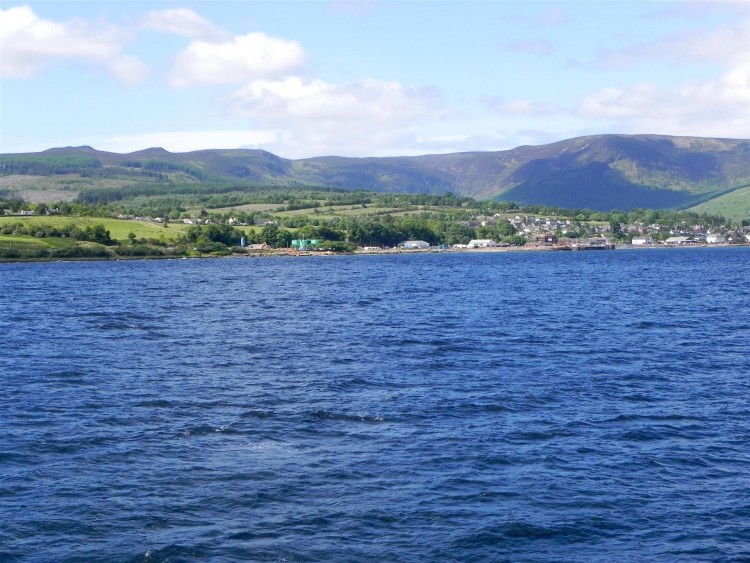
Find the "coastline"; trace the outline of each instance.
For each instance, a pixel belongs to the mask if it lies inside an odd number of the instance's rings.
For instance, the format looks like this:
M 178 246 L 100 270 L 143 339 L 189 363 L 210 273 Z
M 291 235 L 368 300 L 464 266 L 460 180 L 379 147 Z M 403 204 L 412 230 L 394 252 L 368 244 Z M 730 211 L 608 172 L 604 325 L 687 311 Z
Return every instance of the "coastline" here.
M 297 258 L 315 256 L 379 256 L 434 254 L 487 254 L 529 252 L 586 252 L 604 250 L 614 251 L 631 250 L 707 249 L 712 248 L 741 248 L 750 247 L 750 243 L 734 244 L 666 245 L 655 244 L 649 245 L 612 245 L 612 248 L 596 248 L 578 249 L 562 246 L 520 246 L 465 249 L 402 249 L 359 250 L 352 252 L 315 251 L 297 251 L 289 248 L 249 253 L 233 253 L 224 255 L 176 256 L 113 256 L 54 258 L 41 257 L 29 258 L 0 258 L 0 264 L 59 262 L 99 262 L 153 260 L 190 260 L 215 259 Z

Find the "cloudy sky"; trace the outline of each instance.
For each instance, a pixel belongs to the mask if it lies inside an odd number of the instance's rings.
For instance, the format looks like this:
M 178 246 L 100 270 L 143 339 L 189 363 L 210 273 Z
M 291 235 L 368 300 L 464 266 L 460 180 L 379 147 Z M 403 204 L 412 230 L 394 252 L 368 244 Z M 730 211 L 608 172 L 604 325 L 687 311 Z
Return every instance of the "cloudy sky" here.
M 272 1 L 28 1 L 2 0 L 0 8 L 0 152 L 38 151 L 57 146 L 87 145 L 120 153 L 158 146 L 177 152 L 207 148 L 261 148 L 290 159 L 326 155 L 379 156 L 509 149 L 522 144 L 541 144 L 587 134 L 634 133 L 750 138 L 750 2 L 600 1 Z

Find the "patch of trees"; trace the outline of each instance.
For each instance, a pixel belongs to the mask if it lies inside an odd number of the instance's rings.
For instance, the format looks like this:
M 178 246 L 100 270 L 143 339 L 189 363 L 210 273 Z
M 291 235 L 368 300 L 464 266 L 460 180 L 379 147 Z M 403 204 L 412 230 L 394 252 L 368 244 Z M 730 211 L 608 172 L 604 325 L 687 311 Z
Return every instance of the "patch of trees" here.
M 156 197 L 161 196 L 179 196 L 183 204 L 202 204 L 208 207 L 217 207 L 258 203 L 281 204 L 296 204 L 301 196 L 308 201 L 328 199 L 336 205 L 355 204 L 370 201 L 361 195 L 332 188 L 286 187 L 235 182 L 165 183 L 156 184 L 150 183 L 140 183 L 112 189 L 98 188 L 83 190 L 79 193 L 78 201 L 85 203 L 107 203 L 130 200 L 140 196 Z M 215 196 L 224 195 L 223 199 Z
M 31 236 L 37 238 L 68 238 L 80 241 L 84 241 L 93 242 L 109 246 L 118 244 L 116 240 L 112 239 L 109 231 L 101 224 L 89 225 L 83 228 L 70 224 L 58 228 L 51 225 L 31 223 L 26 224 L 18 222 L 5 224 L 0 227 L 0 234 L 16 236 Z
M 635 209 L 627 213 L 618 212 L 614 211 L 609 214 L 609 221 L 615 220 L 621 223 L 641 223 L 645 225 L 658 224 L 669 226 L 675 225 L 683 223 L 694 225 L 698 224 L 711 227 L 728 226 L 728 222 L 724 217 L 705 213 L 700 213 L 689 211 L 663 210 Z
M 252 233 L 249 235 L 248 242 L 252 244 L 259 243 L 265 243 L 275 248 L 285 248 L 290 246 L 293 239 L 298 237 L 293 236 L 291 232 L 285 229 L 282 229 L 274 225 L 267 225 L 258 233 Z
M 205 173 L 198 167 L 186 164 L 155 160 L 151 160 L 142 163 L 142 169 L 149 171 L 153 171 L 162 173 L 179 172 L 194 178 L 197 180 L 205 180 Z
M 365 220 L 361 219 L 347 219 L 337 224 L 345 233 L 346 240 L 353 242 L 361 246 L 394 246 L 406 240 L 423 240 L 434 245 L 443 243 L 448 244 L 464 244 L 475 238 L 488 238 L 513 244 L 523 244 L 517 239 L 507 239 L 516 236 L 516 229 L 509 223 L 499 223 L 497 227 L 484 229 L 480 234 L 478 230 L 460 223 L 429 220 L 418 216 L 407 215 L 401 218 L 395 219 L 389 216 L 381 218 Z
M 526 240 L 519 237 L 515 229 L 510 223 L 502 221 L 495 226 L 476 229 L 454 221 L 444 221 L 432 219 L 418 215 L 408 215 L 401 217 L 385 216 L 345 217 L 325 220 L 309 216 L 285 217 L 278 217 L 280 225 L 267 225 L 259 232 L 252 232 L 245 235 L 247 242 L 252 244 L 264 242 L 276 248 L 288 247 L 293 239 L 315 239 L 332 242 L 349 242 L 361 246 L 378 246 L 392 247 L 406 240 L 424 240 L 432 244 L 464 244 L 475 238 L 491 238 L 499 242 L 506 242 L 510 244 L 524 244 Z M 225 225 L 199 225 L 190 228 L 191 240 L 197 240 L 200 232 L 209 240 L 230 246 L 241 238 L 243 232 Z M 234 213 L 212 217 L 226 222 L 229 216 L 238 217 Z M 223 228 L 222 233 L 232 233 L 222 238 L 218 234 L 218 226 Z M 297 229 L 293 233 L 288 228 Z
M 327 240 L 321 242 L 316 248 L 317 250 L 339 252 L 353 252 L 357 249 L 356 245 L 350 242 L 342 241 L 331 241 Z
M 8 175 L 12 174 L 46 176 L 56 174 L 87 173 L 93 170 L 102 168 L 101 162 L 96 158 L 84 156 L 0 156 L 0 175 Z
M 201 252 L 211 252 L 224 249 L 228 246 L 235 246 L 239 245 L 242 237 L 245 236 L 243 232 L 228 225 L 198 225 L 192 226 L 184 233 L 184 240 Z
M 184 201 L 200 201 L 200 198 L 216 194 L 224 194 L 235 193 L 249 195 L 259 195 L 264 194 L 265 186 L 245 186 L 234 183 L 224 183 L 178 184 L 166 183 L 162 184 L 140 183 L 113 189 L 99 188 L 83 190 L 79 193 L 77 200 L 84 203 L 107 203 L 128 200 L 141 196 L 198 196 Z
M 321 205 L 319 201 L 310 201 L 312 200 L 304 201 L 295 201 L 288 203 L 285 208 L 285 211 L 289 211 L 305 209 L 312 209 L 319 208 Z
M 441 195 L 421 194 L 417 193 L 409 194 L 392 194 L 372 193 L 372 205 L 379 207 L 400 207 L 405 205 L 422 206 L 456 207 L 458 208 L 468 206 L 477 207 L 477 202 L 473 198 L 457 196 L 451 193 Z M 500 202 L 492 202 L 492 205 L 500 204 Z
M 23 259 L 49 259 L 92 258 L 102 258 L 111 256 L 110 252 L 107 248 L 100 246 L 69 246 L 58 248 L 50 248 L 42 246 L 30 246 L 28 247 L 4 247 L 0 248 L 0 259 L 12 260 Z
M 7 209 L 12 213 L 16 213 L 23 209 L 27 208 L 29 204 L 23 200 L 15 197 L 7 196 L 0 198 L 0 215 Z
M 148 181 L 156 180 L 157 181 L 163 181 L 168 179 L 168 175 L 159 172 L 144 170 L 135 170 L 118 167 L 105 167 L 96 171 L 80 172 L 81 176 L 86 177 L 94 176 L 108 178 L 120 178 L 118 179 L 131 178 L 148 179 Z

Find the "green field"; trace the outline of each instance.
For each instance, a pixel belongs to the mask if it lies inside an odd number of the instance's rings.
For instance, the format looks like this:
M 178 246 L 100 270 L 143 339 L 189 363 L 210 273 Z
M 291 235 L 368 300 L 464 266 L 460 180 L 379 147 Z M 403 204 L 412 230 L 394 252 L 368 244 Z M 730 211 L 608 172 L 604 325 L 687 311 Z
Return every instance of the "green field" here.
M 129 233 L 134 233 L 137 238 L 156 239 L 162 239 L 168 241 L 174 240 L 178 234 L 186 230 L 189 226 L 182 223 L 174 223 L 162 224 L 139 221 L 104 218 L 81 217 L 43 216 L 0 216 L 0 226 L 15 223 L 47 225 L 59 228 L 73 223 L 80 228 L 101 224 L 109 231 L 111 238 L 126 242 Z M 0 238 L 5 239 L 1 234 Z
M 706 213 L 714 215 L 720 215 L 732 221 L 737 222 L 746 219 L 750 219 L 750 186 L 749 186 L 716 198 L 692 208 L 689 210 L 701 213 Z
M 75 244 L 76 242 L 68 239 L 50 238 L 36 238 L 21 236 L 0 236 L 0 248 L 12 248 L 25 251 L 41 247 L 47 247 L 49 248 Z
M 158 224 L 139 221 L 102 218 L 45 216 L 0 216 L 0 227 L 21 223 L 25 229 L 33 228 L 28 234 L 0 234 L 0 260 L 11 259 L 102 258 L 139 256 L 170 255 L 170 250 L 166 247 L 173 247 L 180 233 L 185 231 L 192 226 L 181 223 Z M 34 225 L 41 227 L 45 226 L 61 229 L 72 224 L 82 230 L 100 225 L 110 232 L 110 237 L 120 242 L 119 246 L 107 246 L 98 243 L 75 238 L 38 236 L 32 236 Z M 148 241 L 146 245 L 132 246 L 128 236 L 132 232 L 136 238 Z M 236 228 L 246 234 L 259 231 L 261 227 L 244 226 Z M 182 255 L 184 250 L 178 250 L 177 255 Z
M 18 259 L 81 258 L 108 258 L 112 257 L 112 251 L 107 247 L 98 243 L 76 240 L 67 238 L 45 237 L 40 238 L 29 236 L 14 236 L 0 235 L 0 261 Z

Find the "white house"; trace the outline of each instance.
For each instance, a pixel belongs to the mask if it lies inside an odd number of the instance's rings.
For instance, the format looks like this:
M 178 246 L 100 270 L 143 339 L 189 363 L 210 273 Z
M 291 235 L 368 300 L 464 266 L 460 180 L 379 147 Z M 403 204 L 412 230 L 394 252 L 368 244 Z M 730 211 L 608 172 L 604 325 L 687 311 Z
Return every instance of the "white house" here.
M 709 244 L 722 244 L 726 243 L 726 239 L 723 235 L 719 234 L 708 234 L 706 237 L 706 243 Z
M 477 240 L 472 240 L 468 243 L 467 247 L 468 249 L 479 248 L 484 248 L 495 247 L 496 243 L 490 239 L 475 239 Z
M 649 245 L 654 243 L 652 242 L 654 242 L 652 237 L 633 237 L 633 238 L 631 242 L 632 245 Z
M 428 242 L 420 240 L 416 240 L 412 241 L 406 241 L 398 245 L 406 249 L 426 249 L 430 247 L 430 245 Z

